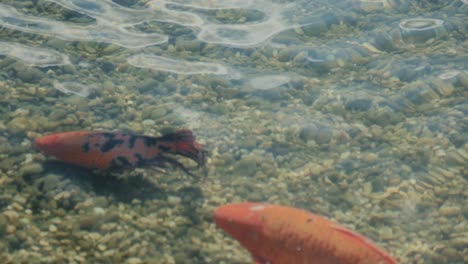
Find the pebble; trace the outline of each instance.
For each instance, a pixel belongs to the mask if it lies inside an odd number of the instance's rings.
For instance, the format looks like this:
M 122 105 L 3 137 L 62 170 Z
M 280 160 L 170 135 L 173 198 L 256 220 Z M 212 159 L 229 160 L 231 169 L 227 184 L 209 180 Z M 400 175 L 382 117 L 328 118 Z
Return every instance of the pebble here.
M 6 230 L 8 223 L 7 217 L 3 215 L 0 215 L 0 236 L 4 236 L 3 235 L 6 231 Z
M 457 215 L 461 213 L 461 208 L 457 206 L 449 206 L 443 205 L 439 210 L 439 214 L 443 216 L 450 216 Z
M 67 116 L 68 112 L 66 110 L 62 109 L 56 109 L 52 111 L 51 112 L 48 117 L 50 121 L 51 120 L 54 121 L 58 121 L 62 119 L 66 116 Z
M 457 248 L 462 248 L 460 249 L 466 248 L 464 249 L 468 248 L 468 237 L 457 237 L 453 239 L 452 239 L 450 244 L 454 247 Z
M 25 132 L 28 130 L 33 130 L 35 129 L 31 129 L 31 124 L 30 120 L 24 117 L 20 116 L 20 117 L 13 118 L 8 124 L 7 127 L 8 131 L 13 134 Z
M 155 109 L 151 112 L 150 118 L 154 119 L 158 119 L 166 115 L 167 114 L 167 110 L 164 108 L 160 107 Z
M 181 198 L 177 196 L 168 196 L 167 201 L 168 199 L 168 203 L 172 205 L 176 205 L 180 204 L 181 200 Z
M 156 122 L 154 120 L 146 119 L 147 120 L 143 120 L 142 125 L 146 127 L 151 127 L 155 126 Z
M 24 69 L 18 70 L 17 75 L 17 77 L 23 81 L 23 82 L 32 83 L 36 83 L 38 82 L 46 76 L 47 75 L 43 72 L 35 68 L 34 68 L 29 67 Z
M 98 215 L 104 215 L 106 213 L 105 209 L 104 209 L 100 207 L 94 207 L 93 212 Z
M 8 234 L 12 234 L 16 233 L 16 227 L 12 225 L 7 225 L 6 229 L 6 233 Z
M 372 104 L 372 100 L 368 99 L 356 99 L 354 100 L 349 101 L 345 104 L 345 108 L 348 110 L 353 111 L 367 111 L 371 108 Z
M 316 139 L 315 138 L 316 133 L 317 129 L 317 126 L 314 124 L 309 124 L 301 128 L 299 135 L 300 139 L 301 139 L 305 142 Z
M 128 264 L 138 264 L 143 263 L 141 259 L 139 258 L 134 257 L 130 257 L 130 259 L 129 257 L 125 263 Z
M 101 252 L 102 250 L 102 252 L 106 250 L 107 248 L 105 245 L 101 244 L 100 243 L 97 247 Z
M 30 163 L 23 165 L 19 170 L 19 174 L 23 176 L 27 175 L 31 175 L 41 173 L 43 170 L 43 166 L 39 163 Z
M 49 226 L 49 231 L 51 232 L 55 232 L 59 229 L 54 225 L 53 224 Z
M 300 129 L 299 136 L 303 141 L 307 142 L 313 140 L 318 144 L 325 144 L 329 143 L 332 137 L 332 131 L 329 127 L 324 125 L 308 124 Z
M 9 223 L 14 224 L 14 225 L 18 224 L 19 218 L 19 216 L 17 212 L 10 210 L 6 210 L 8 211 L 3 212 L 3 215 L 8 219 Z
M 236 174 L 246 176 L 252 176 L 256 173 L 257 169 L 257 164 L 256 160 L 252 157 L 244 157 L 236 164 L 235 169 Z

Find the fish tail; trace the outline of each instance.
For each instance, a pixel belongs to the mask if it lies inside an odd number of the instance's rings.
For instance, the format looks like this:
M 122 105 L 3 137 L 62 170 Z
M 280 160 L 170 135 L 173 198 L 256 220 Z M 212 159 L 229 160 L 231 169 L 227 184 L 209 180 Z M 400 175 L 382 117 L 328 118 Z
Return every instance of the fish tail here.
M 186 157 L 191 159 L 195 161 L 199 167 L 205 167 L 206 159 L 205 157 L 206 151 L 201 144 L 195 142 L 195 137 L 190 129 L 182 129 L 169 134 L 163 135 L 160 139 L 161 144 L 167 147 L 168 151 L 173 154 L 178 154 Z

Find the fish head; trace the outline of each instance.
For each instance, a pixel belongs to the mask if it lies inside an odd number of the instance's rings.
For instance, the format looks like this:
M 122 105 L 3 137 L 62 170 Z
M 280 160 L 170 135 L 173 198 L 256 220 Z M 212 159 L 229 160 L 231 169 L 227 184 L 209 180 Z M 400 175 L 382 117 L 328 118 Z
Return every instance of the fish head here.
M 260 240 L 261 238 L 263 227 L 263 221 L 262 210 L 267 206 L 256 203 L 250 203 L 240 203 L 230 204 L 219 207 L 214 211 L 213 216 L 214 221 L 218 227 L 222 229 L 232 237 L 240 242 L 245 247 L 252 252 Z
M 71 147 L 76 146 L 74 145 L 79 145 L 80 134 L 78 134 L 82 132 L 67 132 L 63 133 L 59 133 L 51 134 L 39 137 L 35 139 L 35 147 L 40 151 L 47 154 L 55 156 L 62 154 L 63 152 L 70 151 Z
M 42 152 L 46 153 L 50 153 L 51 152 L 55 149 L 62 147 L 63 145 L 61 138 L 58 134 L 52 134 L 50 135 L 42 136 L 35 139 L 35 147 Z

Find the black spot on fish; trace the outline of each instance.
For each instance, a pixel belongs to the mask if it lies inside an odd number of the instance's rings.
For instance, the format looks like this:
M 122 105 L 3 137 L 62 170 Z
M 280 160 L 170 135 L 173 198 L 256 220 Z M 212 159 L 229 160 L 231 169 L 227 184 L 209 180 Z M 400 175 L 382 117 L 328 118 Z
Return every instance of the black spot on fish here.
M 150 147 L 155 146 L 157 142 L 157 139 L 153 137 L 143 137 L 145 146 Z
M 81 150 L 86 153 L 89 152 L 90 148 L 90 146 L 89 142 L 87 142 L 83 144 L 82 143 Z
M 119 156 L 115 158 L 111 161 L 111 166 L 114 167 L 127 167 L 132 166 L 132 165 L 125 156 Z
M 312 222 L 313 220 L 313 218 L 309 218 L 305 221 L 308 223 Z
M 130 135 L 128 140 L 129 142 L 129 148 L 132 149 L 133 149 L 133 148 L 138 137 L 134 135 Z
M 136 162 L 136 166 L 140 166 L 143 165 L 145 161 L 141 154 L 137 153 L 135 153 L 134 156 L 135 157 L 137 161 Z
M 159 145 L 158 148 L 163 151 L 166 152 L 168 152 L 172 149 L 170 147 L 163 145 Z
M 122 144 L 125 141 L 122 139 L 114 139 L 115 135 L 110 133 L 103 133 L 102 135 L 107 138 L 107 140 L 100 148 L 101 151 L 103 152 L 107 152 L 111 150 L 118 145 Z

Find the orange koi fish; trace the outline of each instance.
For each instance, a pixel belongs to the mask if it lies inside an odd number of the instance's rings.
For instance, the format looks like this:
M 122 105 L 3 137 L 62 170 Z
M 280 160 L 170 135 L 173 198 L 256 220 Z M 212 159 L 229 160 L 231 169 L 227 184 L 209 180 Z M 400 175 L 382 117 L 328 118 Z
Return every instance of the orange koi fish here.
M 98 169 L 102 170 L 150 165 L 162 167 L 166 164 L 171 164 L 181 169 L 190 174 L 183 164 L 165 154 L 175 154 L 187 157 L 195 161 L 200 166 L 205 166 L 205 151 L 201 145 L 195 142 L 195 138 L 190 130 L 184 129 L 159 137 L 155 137 L 125 133 L 99 132 L 90 132 L 84 131 L 59 133 L 43 136 L 35 139 L 35 144 L 38 149 L 44 153 L 53 156 L 62 161 L 90 169 Z
M 239 241 L 241 245 L 249 251 L 253 258 L 255 264 L 398 264 L 391 256 L 364 237 L 326 219 L 314 214 L 296 208 L 256 203 L 237 203 L 219 207 L 214 211 L 213 216 L 216 225 L 222 229 L 232 237 Z

